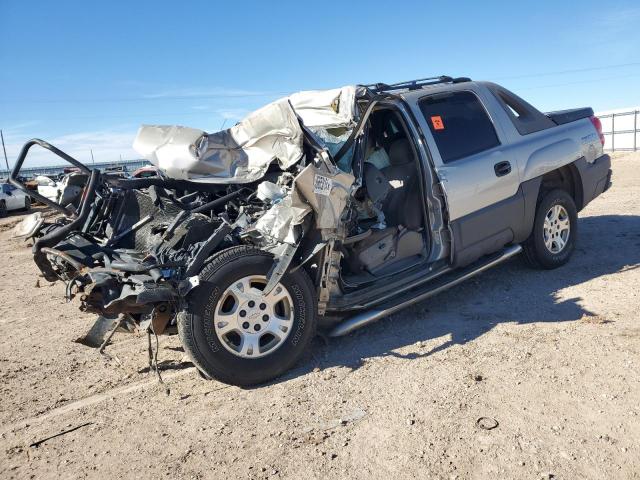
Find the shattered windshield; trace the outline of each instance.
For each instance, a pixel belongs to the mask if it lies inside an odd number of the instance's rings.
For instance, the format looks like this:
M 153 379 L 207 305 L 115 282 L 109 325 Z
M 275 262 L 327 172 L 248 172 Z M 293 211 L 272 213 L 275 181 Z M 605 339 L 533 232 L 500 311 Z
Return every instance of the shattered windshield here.
M 345 127 L 331 127 L 327 128 L 321 127 L 311 127 L 309 128 L 316 136 L 322 145 L 328 150 L 332 157 L 334 157 L 346 142 L 349 138 L 353 131 L 353 126 Z M 342 171 L 349 173 L 352 171 L 352 163 L 354 147 L 353 144 L 346 153 L 338 160 L 337 165 Z

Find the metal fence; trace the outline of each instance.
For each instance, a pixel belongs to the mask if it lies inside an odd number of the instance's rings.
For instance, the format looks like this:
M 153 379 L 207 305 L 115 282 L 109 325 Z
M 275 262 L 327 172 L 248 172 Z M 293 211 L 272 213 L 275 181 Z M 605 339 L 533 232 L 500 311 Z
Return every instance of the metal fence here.
M 605 144 L 604 149 L 608 151 L 635 151 L 640 150 L 640 110 L 631 110 L 629 111 L 598 115 L 602 123 L 603 132 L 605 137 Z
M 119 168 L 130 173 L 139 168 L 150 164 L 151 163 L 143 159 L 137 160 L 127 160 L 108 162 L 103 162 L 87 163 L 86 165 L 90 168 L 96 168 L 102 171 L 108 168 Z M 60 164 L 62 165 L 47 166 L 29 167 L 21 168 L 20 175 L 26 178 L 32 178 L 39 175 L 57 175 L 63 173 L 64 169 L 72 166 L 68 164 Z M 4 169 L 0 169 L 0 180 L 8 178 L 9 172 Z

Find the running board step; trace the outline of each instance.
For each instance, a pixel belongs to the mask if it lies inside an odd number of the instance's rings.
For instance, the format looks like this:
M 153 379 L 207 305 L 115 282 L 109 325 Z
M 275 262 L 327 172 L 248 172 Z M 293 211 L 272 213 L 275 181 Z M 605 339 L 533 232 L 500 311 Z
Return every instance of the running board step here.
M 439 293 L 457 285 L 499 264 L 516 255 L 522 251 L 521 245 L 514 245 L 478 264 L 473 265 L 472 267 L 461 270 L 457 275 L 453 272 L 454 277 L 449 277 L 444 281 L 436 282 L 425 289 L 418 290 L 409 298 L 406 297 L 398 303 L 390 306 L 374 308 L 370 310 L 348 318 L 337 325 L 329 332 L 328 336 L 333 337 L 344 336 L 355 330 L 399 311 L 407 307 L 431 297 Z

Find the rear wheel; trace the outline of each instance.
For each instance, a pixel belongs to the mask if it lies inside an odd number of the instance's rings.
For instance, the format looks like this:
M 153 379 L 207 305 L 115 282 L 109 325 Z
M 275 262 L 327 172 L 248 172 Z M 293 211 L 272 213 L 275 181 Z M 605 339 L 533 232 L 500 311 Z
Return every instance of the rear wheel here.
M 290 368 L 301 357 L 314 335 L 316 328 L 316 307 L 313 286 L 303 269 L 285 275 L 269 294 L 265 295 L 263 291 L 267 283 L 267 275 L 273 263 L 273 256 L 252 247 L 239 246 L 221 252 L 201 271 L 199 285 L 189 295 L 188 307 L 178 318 L 179 333 L 185 349 L 197 367 L 207 376 L 228 383 L 243 386 L 261 383 L 278 376 Z
M 555 189 L 544 194 L 538 205 L 531 235 L 523 245 L 527 260 L 533 267 L 548 269 L 553 269 L 565 264 L 570 258 L 575 248 L 577 237 L 577 209 L 571 196 L 565 190 Z
M 4 200 L 0 200 L 0 218 L 2 218 L 6 217 L 8 213 L 6 205 L 6 203 Z
M 29 196 L 25 196 L 25 204 L 24 209 L 27 213 L 28 212 L 31 210 L 31 200 Z

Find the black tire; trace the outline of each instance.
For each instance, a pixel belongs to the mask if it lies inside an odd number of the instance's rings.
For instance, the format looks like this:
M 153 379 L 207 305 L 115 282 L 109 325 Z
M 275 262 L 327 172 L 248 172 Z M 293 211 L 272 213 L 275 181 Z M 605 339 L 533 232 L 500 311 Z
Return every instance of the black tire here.
M 8 212 L 5 201 L 4 200 L 0 200 L 0 218 L 3 218 L 7 216 L 8 214 Z
M 527 261 L 533 268 L 549 269 L 553 269 L 561 266 L 568 262 L 575 248 L 578 234 L 577 210 L 573 199 L 566 191 L 559 189 L 554 189 L 543 194 L 537 206 L 532 233 L 528 239 L 524 242 L 523 247 Z M 561 205 L 566 211 L 568 215 L 570 228 L 568 238 L 563 249 L 556 253 L 551 252 L 545 245 L 544 232 L 544 225 L 546 214 L 556 205 Z
M 31 209 L 31 199 L 29 196 L 25 196 L 25 204 L 24 211 L 29 212 Z
M 237 280 L 250 275 L 267 275 L 273 264 L 272 256 L 253 247 L 245 246 L 237 246 L 219 252 L 203 269 L 199 276 L 199 285 L 189 294 L 187 309 L 178 315 L 178 331 L 184 348 L 198 369 L 208 377 L 230 384 L 241 386 L 249 386 L 265 382 L 282 374 L 296 363 L 307 348 L 316 332 L 316 302 L 313 285 L 303 269 L 285 275 L 280 282 L 290 293 L 292 300 L 293 321 L 290 333 L 280 346 L 272 352 L 258 358 L 243 358 L 228 351 L 217 336 L 214 328 L 213 313 L 224 291 Z

